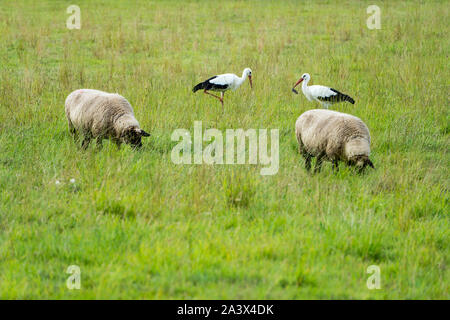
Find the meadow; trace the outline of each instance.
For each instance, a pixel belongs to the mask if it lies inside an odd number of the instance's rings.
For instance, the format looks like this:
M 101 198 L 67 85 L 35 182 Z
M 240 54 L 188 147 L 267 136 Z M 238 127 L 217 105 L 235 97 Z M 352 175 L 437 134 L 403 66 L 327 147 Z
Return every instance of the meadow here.
M 42 1 L 0 1 L 0 299 L 449 299 L 450 259 L 449 206 L 449 1 L 440 1 L 250 1 Z M 312 75 L 312 84 L 330 85 L 352 96 L 357 104 L 339 103 L 333 109 L 359 116 L 369 127 L 372 138 L 372 160 L 376 169 L 359 176 L 344 166 L 334 175 L 328 162 L 320 174 L 308 174 L 298 150 L 294 130 L 295 119 L 303 112 L 319 106 L 289 91 L 304 71 Z M 230 129 L 279 129 L 280 169 L 272 176 L 260 176 L 261 165 L 177 165 L 171 162 L 171 134 L 177 127 L 192 130 L 194 121 L 202 121 L 204 128 Z M 64 112 L 64 100 L 70 92 L 83 87 L 119 93 L 129 100 L 143 129 L 151 133 L 140 152 L 106 142 L 100 151 L 93 146 L 83 152 L 70 137 Z M 231 72 L 240 75 L 246 66 L 253 70 L 253 91 L 247 82 L 237 91 L 226 94 L 224 112 L 216 99 L 190 91 L 195 84 L 216 74 Z M 68 30 L 66 8 L 73 3 L 81 8 L 81 29 Z M 368 29 L 366 8 L 373 3 L 381 7 L 381 29 Z M 68 266 L 77 264 L 81 271 L 81 289 L 67 289 Z M 368 266 L 380 266 L 381 289 L 368 290 Z

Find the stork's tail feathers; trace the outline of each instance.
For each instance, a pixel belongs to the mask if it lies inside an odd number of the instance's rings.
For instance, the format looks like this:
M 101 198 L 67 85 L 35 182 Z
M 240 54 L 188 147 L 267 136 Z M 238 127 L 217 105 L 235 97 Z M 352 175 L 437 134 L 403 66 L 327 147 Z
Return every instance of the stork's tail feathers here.
M 343 100 L 346 101 L 351 102 L 349 103 L 353 104 L 355 103 L 354 99 L 347 95 L 344 95 Z
M 204 82 L 200 82 L 202 83 L 199 83 L 195 86 L 194 87 L 192 90 L 194 93 L 199 90 L 204 89 L 206 87 L 206 83 Z
M 354 99 L 347 95 L 336 90 L 332 88 L 330 88 L 330 89 L 337 94 L 330 99 L 333 100 L 336 102 L 347 101 L 352 104 L 356 103 L 355 102 Z

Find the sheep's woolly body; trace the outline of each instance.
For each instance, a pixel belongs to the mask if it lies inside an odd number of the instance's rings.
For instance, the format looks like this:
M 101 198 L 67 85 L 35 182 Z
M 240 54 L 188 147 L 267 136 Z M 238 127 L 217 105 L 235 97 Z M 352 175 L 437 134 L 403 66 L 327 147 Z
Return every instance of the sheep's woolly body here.
M 296 135 L 299 145 L 299 150 L 306 157 L 321 157 L 325 160 L 332 161 L 348 161 L 358 156 L 363 156 L 368 157 L 370 154 L 370 134 L 368 128 L 361 119 L 351 115 L 334 111 L 321 109 L 314 109 L 304 113 L 296 120 Z
M 69 122 L 69 127 L 73 127 L 84 134 L 91 134 L 94 138 L 104 135 L 109 135 L 118 138 L 124 129 L 130 126 L 139 127 L 139 124 L 134 117 L 133 109 L 128 101 L 123 97 L 117 94 L 113 94 L 91 89 L 82 89 L 72 92 L 67 98 L 65 104 L 66 115 Z
M 135 129 L 140 132 L 139 124 L 134 115 L 133 109 L 129 102 L 119 94 L 115 94 L 89 89 L 81 89 L 73 92 L 68 96 L 65 102 L 65 110 L 70 131 L 75 135 L 79 133 L 88 138 L 87 145 L 90 138 L 96 138 L 99 143 L 104 139 L 110 138 L 119 145 L 123 140 L 123 135 L 125 130 Z

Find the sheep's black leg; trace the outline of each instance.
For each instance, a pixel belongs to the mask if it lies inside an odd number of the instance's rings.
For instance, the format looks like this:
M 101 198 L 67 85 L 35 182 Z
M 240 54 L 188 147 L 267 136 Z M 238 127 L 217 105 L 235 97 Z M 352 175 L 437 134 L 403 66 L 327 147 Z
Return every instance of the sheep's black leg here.
M 75 142 L 76 143 L 77 143 L 79 139 L 77 138 L 79 138 L 75 128 L 73 127 L 72 126 L 69 130 L 69 131 L 73 138 Z
M 121 146 L 121 141 L 118 139 L 114 139 L 113 141 L 116 145 L 119 150 L 120 150 Z
M 315 164 L 314 173 L 317 173 L 321 171 L 321 168 L 323 160 L 325 156 L 325 154 L 321 154 L 317 156 L 317 159 Z
M 305 158 L 305 167 L 307 171 L 310 171 L 311 169 L 311 161 L 312 157 L 310 155 L 306 155 L 304 156 Z
M 333 172 L 338 172 L 339 170 L 339 165 L 338 160 L 333 160 L 332 165 Z
M 82 147 L 85 151 L 86 150 L 90 143 L 92 137 L 90 135 L 86 135 L 83 140 L 82 143 Z
M 305 167 L 307 171 L 310 171 L 311 167 L 311 162 L 312 158 L 311 154 L 308 153 L 304 147 L 303 142 L 302 144 L 301 139 L 299 136 L 297 137 L 299 144 L 299 149 L 298 147 L 299 152 L 303 157 L 305 160 Z
M 76 144 L 77 142 L 78 144 L 78 136 L 77 131 L 70 120 L 68 118 L 68 125 L 69 131 L 73 138 Z
M 97 147 L 98 149 L 102 149 L 103 144 L 102 146 L 102 144 L 103 138 L 99 137 L 96 139 Z

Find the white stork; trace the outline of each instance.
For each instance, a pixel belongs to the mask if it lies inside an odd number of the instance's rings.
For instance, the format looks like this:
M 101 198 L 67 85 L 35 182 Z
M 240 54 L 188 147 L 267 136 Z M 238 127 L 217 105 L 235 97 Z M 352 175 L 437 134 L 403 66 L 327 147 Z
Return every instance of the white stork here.
M 235 90 L 240 87 L 247 77 L 249 78 L 250 85 L 252 89 L 252 72 L 250 68 L 246 68 L 243 72 L 242 77 L 238 77 L 237 75 L 229 73 L 220 75 L 214 76 L 201 83 L 197 84 L 192 90 L 194 93 L 199 90 L 203 89 L 205 94 L 208 94 L 220 100 L 223 108 L 223 100 L 225 91 L 230 90 Z M 216 91 L 222 93 L 220 97 L 209 92 L 207 90 Z
M 303 93 L 308 100 L 311 101 L 315 100 L 322 104 L 323 106 L 327 108 L 331 105 L 338 102 L 347 101 L 354 105 L 355 101 L 349 96 L 329 87 L 319 85 L 315 85 L 307 86 L 310 79 L 310 74 L 306 73 L 302 75 L 302 76 L 294 86 L 292 89 L 292 91 L 297 94 L 299 93 L 294 88 L 303 81 L 302 88 Z

